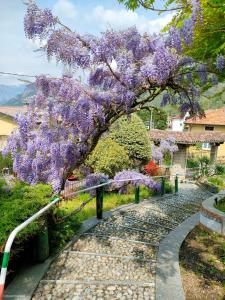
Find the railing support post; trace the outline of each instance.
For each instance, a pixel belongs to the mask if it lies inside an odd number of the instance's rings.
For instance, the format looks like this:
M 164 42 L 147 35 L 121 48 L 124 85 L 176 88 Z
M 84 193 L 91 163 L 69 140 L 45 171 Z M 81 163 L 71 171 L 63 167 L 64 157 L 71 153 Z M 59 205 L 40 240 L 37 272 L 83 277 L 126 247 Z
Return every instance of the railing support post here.
M 175 194 L 178 193 L 178 177 L 176 174 L 175 179 Z
M 161 179 L 161 195 L 163 196 L 165 193 L 165 179 L 163 176 Z
M 135 189 L 135 202 L 137 205 L 140 201 L 140 186 L 136 186 Z
M 103 203 L 104 187 L 102 186 L 97 188 L 96 189 L 96 211 L 97 219 L 102 219 L 103 215 Z
M 49 240 L 48 229 L 48 225 L 47 218 L 45 218 L 42 230 L 38 235 L 37 238 L 37 258 L 38 262 L 42 262 L 46 260 L 49 256 Z

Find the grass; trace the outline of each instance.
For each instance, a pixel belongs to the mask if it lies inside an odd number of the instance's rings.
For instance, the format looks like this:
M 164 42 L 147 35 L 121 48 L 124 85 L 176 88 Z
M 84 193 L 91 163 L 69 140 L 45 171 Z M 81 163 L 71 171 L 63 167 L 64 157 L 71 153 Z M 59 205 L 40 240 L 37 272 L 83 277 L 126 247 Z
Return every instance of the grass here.
M 135 198 L 133 189 L 132 188 L 129 194 L 107 193 L 104 194 L 103 207 L 103 211 L 108 211 L 119 206 L 131 203 L 134 203 Z M 63 214 L 61 215 L 68 215 L 81 205 L 84 201 L 87 201 L 90 197 L 88 193 L 84 193 L 71 200 L 63 201 L 60 206 L 60 209 L 57 215 L 61 213 Z M 94 197 L 77 215 L 77 221 L 80 223 L 87 219 L 88 218 L 96 215 L 96 200 Z M 141 187 L 140 192 L 140 199 L 145 199 L 149 197 L 154 193 L 148 189 L 144 187 Z
M 221 199 L 217 205 L 215 205 L 216 208 L 221 211 L 225 213 L 225 198 L 223 199 Z
M 186 300 L 212 300 L 210 299 L 220 300 L 225 299 L 225 239 L 223 236 L 216 233 L 204 231 L 200 227 L 196 227 L 186 238 L 180 250 L 180 259 L 181 271 Z

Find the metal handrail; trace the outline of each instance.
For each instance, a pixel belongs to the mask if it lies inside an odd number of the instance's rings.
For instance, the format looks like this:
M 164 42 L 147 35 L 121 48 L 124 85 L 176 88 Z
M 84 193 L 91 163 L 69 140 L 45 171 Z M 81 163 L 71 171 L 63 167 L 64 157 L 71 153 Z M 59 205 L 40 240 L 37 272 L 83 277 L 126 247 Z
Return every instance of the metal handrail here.
M 15 228 L 10 234 L 8 238 L 4 249 L 2 265 L 0 276 L 0 300 L 3 300 L 4 289 L 7 272 L 8 264 L 10 256 L 11 247 L 17 234 L 31 223 L 42 215 L 63 198 L 59 197 L 58 197 L 52 201 L 32 216 L 22 223 Z M 106 182 L 90 187 L 80 190 L 77 191 L 73 194 L 75 195 L 105 186 L 116 182 L 123 182 L 140 180 L 143 178 L 130 178 L 128 179 L 110 180 Z M 177 173 L 176 175 L 172 175 L 152 176 L 150 177 L 158 178 L 173 177 L 177 177 L 178 175 Z

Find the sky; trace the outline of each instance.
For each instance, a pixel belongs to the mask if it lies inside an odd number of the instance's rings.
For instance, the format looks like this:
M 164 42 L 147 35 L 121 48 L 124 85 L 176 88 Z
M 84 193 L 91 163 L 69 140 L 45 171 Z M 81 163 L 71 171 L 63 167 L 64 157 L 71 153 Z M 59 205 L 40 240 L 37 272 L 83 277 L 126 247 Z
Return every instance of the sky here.
M 156 13 L 141 8 L 133 12 L 126 9 L 123 5 L 118 3 L 117 0 L 35 0 L 39 7 L 44 8 L 46 7 L 51 9 L 54 15 L 57 15 L 64 24 L 69 26 L 73 30 L 80 33 L 89 33 L 97 35 L 109 28 L 118 29 L 123 29 L 134 25 L 142 32 L 157 32 L 163 28 L 172 18 L 172 14 L 168 13 L 159 15 Z M 28 40 L 25 36 L 23 28 L 23 20 L 26 10 L 26 5 L 24 5 L 22 0 L 0 0 L 0 71 L 5 72 L 24 74 L 30 75 L 47 74 L 58 76 L 62 73 L 62 66 L 55 63 L 54 61 L 48 62 L 44 54 L 36 51 L 39 45 L 38 40 L 34 41 Z M 17 76 L 0 75 L 0 84 L 13 85 L 17 85 L 24 82 L 19 81 Z M 161 6 L 161 3 L 157 0 L 156 5 Z

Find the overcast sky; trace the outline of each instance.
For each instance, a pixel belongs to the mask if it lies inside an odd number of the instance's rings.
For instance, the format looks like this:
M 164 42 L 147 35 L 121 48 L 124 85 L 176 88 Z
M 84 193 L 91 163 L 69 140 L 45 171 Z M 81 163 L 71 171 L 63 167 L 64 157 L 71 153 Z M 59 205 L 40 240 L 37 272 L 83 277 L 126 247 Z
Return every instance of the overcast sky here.
M 126 10 L 126 8 L 115 0 L 37 0 L 36 3 L 41 7 L 47 7 L 53 10 L 54 14 L 59 16 L 61 21 L 72 29 L 82 33 L 87 33 L 98 34 L 109 27 L 117 29 L 125 28 L 131 26 L 136 25 L 140 31 L 156 32 L 166 25 L 172 17 L 170 13 L 158 15 L 155 13 L 141 9 L 134 12 Z M 21 0 L 0 0 L 0 71 L 32 75 L 45 74 L 60 75 L 62 70 L 60 65 L 57 66 L 53 61 L 49 63 L 44 55 L 33 51 L 38 48 L 36 43 L 25 38 L 23 27 L 23 19 L 26 9 L 26 7 Z M 0 75 L 0 84 L 20 84 L 16 77 L 4 75 Z

